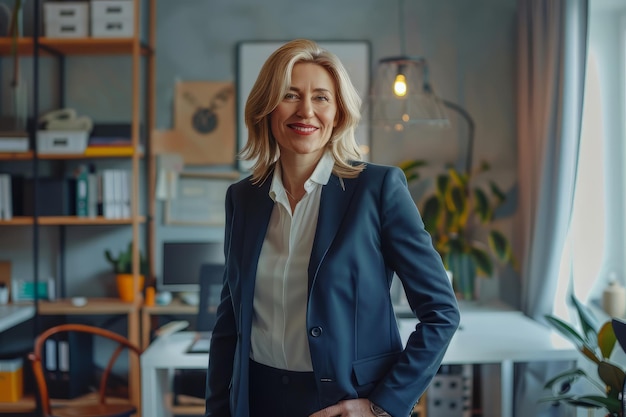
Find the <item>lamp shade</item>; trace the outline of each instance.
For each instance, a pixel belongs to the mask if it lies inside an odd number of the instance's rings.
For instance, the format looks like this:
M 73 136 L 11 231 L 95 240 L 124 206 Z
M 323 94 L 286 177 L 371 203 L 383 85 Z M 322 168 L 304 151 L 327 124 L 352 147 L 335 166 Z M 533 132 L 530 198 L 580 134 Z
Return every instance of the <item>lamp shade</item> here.
M 380 59 L 370 94 L 370 119 L 373 126 L 380 126 L 403 130 L 405 126 L 415 124 L 425 124 L 448 125 L 449 121 L 441 99 L 435 94 L 428 80 L 428 68 L 426 60 L 421 57 L 400 56 Z

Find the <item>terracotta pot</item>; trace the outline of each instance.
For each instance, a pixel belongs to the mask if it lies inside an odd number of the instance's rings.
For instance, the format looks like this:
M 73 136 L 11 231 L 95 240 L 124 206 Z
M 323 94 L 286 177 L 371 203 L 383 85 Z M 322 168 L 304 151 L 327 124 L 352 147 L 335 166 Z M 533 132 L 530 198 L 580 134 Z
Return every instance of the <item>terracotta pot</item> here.
M 133 278 L 133 274 L 117 274 L 116 279 L 118 294 L 121 300 L 128 302 L 133 302 L 135 299 L 135 295 L 143 289 L 144 285 L 144 276 L 139 274 L 136 284 L 135 288 L 133 288 L 134 279 Z

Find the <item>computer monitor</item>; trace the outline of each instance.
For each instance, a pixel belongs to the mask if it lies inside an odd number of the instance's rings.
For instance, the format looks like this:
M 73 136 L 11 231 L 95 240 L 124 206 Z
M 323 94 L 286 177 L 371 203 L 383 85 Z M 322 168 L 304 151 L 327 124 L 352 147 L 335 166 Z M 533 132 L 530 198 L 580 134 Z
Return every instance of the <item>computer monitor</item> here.
M 199 292 L 200 288 L 200 273 L 202 264 L 224 264 L 223 246 L 223 242 L 171 242 L 164 242 L 162 248 L 162 270 L 160 275 L 157 275 L 157 289 L 161 291 L 184 292 Z

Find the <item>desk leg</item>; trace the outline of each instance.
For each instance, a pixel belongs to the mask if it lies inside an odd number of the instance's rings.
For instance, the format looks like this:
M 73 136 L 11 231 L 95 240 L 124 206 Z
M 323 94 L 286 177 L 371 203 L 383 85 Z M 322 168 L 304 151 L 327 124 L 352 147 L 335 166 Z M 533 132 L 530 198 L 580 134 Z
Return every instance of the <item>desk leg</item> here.
M 513 361 L 507 360 L 501 361 L 501 417 L 513 417 L 514 378 Z
M 171 417 L 171 410 L 164 399 L 168 398 L 170 370 L 166 369 L 158 369 L 145 367 L 142 373 L 142 408 L 144 417 Z

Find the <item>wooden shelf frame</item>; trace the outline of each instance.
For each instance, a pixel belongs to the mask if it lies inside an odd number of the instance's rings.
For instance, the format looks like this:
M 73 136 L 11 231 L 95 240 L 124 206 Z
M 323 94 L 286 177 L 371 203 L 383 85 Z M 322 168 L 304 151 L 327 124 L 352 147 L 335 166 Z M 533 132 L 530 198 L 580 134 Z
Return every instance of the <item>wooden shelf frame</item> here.
M 39 37 L 39 50 L 45 55 L 126 55 L 130 56 L 138 45 L 141 55 L 150 55 L 154 52 L 153 48 L 147 45 L 139 43 L 139 40 L 132 37 L 128 38 L 53 38 Z M 24 56 L 29 56 L 34 54 L 35 46 L 35 40 L 31 37 L 22 37 L 17 39 L 17 50 L 19 55 Z M 11 55 L 13 42 L 11 38 L 5 37 L 0 39 L 0 55 Z
M 142 122 L 148 127 L 146 149 L 148 154 L 150 131 L 155 121 L 155 69 L 154 46 L 156 42 L 156 0 L 148 0 L 146 21 L 149 39 L 148 45 L 142 42 L 140 36 L 142 25 L 142 0 L 132 0 L 134 4 L 134 35 L 128 38 L 68 38 L 58 39 L 42 37 L 23 37 L 17 39 L 17 54 L 22 57 L 32 56 L 57 58 L 62 59 L 66 56 L 92 56 L 123 55 L 132 59 L 131 82 L 131 145 L 134 151 L 114 152 L 95 155 L 61 154 L 36 154 L 32 151 L 24 152 L 0 152 L 0 161 L 28 161 L 51 160 L 124 158 L 130 161 L 132 173 L 131 192 L 133 196 L 131 207 L 131 219 L 78 218 L 73 216 L 43 217 L 34 218 L 27 216 L 14 217 L 11 221 L 0 221 L 0 226 L 33 226 L 33 234 L 37 236 L 37 226 L 123 225 L 132 227 L 132 242 L 141 243 L 140 228 L 143 223 L 151 222 L 152 217 L 139 214 L 140 179 L 140 162 L 145 153 L 140 146 L 140 126 Z M 140 306 L 143 301 L 140 294 L 136 303 L 124 303 L 120 300 L 104 299 L 90 299 L 85 307 L 74 307 L 68 299 L 52 302 L 36 300 L 37 316 L 62 315 L 128 314 L 128 337 L 131 342 L 140 345 Z M 140 365 L 138 357 L 130 356 L 129 361 L 129 392 L 131 400 L 138 408 L 137 417 L 142 416 L 140 381 Z M 32 409 L 33 400 L 26 397 L 17 403 L 0 403 L 0 413 L 27 412 Z M 0 57 L 12 55 L 13 39 L 0 37 Z M 133 251 L 133 275 L 138 281 L 141 244 L 135 244 Z M 149 253 L 153 245 L 149 237 L 151 228 L 147 227 Z M 33 244 L 34 257 L 39 251 L 36 237 Z M 146 161 L 146 170 L 155 169 L 150 167 L 151 161 Z M 145 105 L 145 112 L 140 109 L 142 100 Z M 33 114 L 37 115 L 40 109 L 35 108 Z M 33 66 L 37 65 L 38 59 L 33 59 Z

